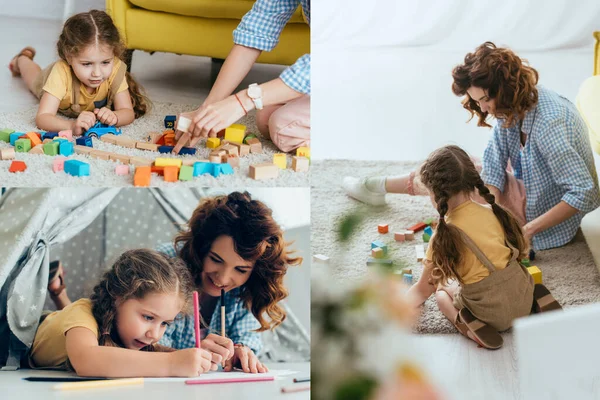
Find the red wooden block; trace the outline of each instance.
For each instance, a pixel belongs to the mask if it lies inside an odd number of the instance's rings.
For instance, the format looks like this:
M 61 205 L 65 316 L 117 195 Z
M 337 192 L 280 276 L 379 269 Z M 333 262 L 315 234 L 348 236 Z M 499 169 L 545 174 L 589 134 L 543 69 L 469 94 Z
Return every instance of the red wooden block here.
M 388 233 L 389 229 L 389 225 L 387 224 L 379 224 L 378 227 L 378 232 L 383 234 Z
M 26 162 L 16 160 L 12 162 L 9 168 L 9 172 L 13 173 L 17 172 L 21 172 L 25 171 L 27 167 L 25 163 Z
M 427 225 L 425 223 L 421 222 L 420 222 L 409 228 L 407 229 L 414 232 L 417 232 L 424 229 Z
M 152 166 L 151 169 L 151 173 L 156 173 L 161 176 L 164 175 L 164 168 L 166 167 L 158 166 Z

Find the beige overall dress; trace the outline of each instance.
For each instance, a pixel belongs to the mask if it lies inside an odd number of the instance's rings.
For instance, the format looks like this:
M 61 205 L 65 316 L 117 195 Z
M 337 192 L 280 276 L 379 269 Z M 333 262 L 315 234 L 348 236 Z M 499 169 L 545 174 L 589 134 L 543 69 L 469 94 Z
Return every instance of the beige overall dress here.
M 455 295 L 453 303 L 457 309 L 467 308 L 476 318 L 499 331 L 504 331 L 511 327 L 514 319 L 529 315 L 531 312 L 533 301 L 534 283 L 533 278 L 526 269 L 517 262 L 518 251 L 507 242 L 504 243 L 511 249 L 511 258 L 507 265 L 504 269 L 496 270 L 494 266 L 467 234 L 459 229 L 465 244 L 475 255 L 480 262 L 489 270 L 490 275 L 475 283 L 462 285 Z
M 79 102 L 81 84 L 71 68 L 72 86 L 71 107 L 57 110 L 62 114 L 68 117 L 77 118 L 81 112 L 81 108 Z M 125 63 L 121 63 L 113 81 L 108 90 L 106 107 L 112 109 L 113 100 L 116 93 L 122 82 L 125 77 L 126 67 Z M 34 82 L 34 93 L 40 100 L 44 92 L 43 88 L 55 63 L 52 63 L 38 74 Z

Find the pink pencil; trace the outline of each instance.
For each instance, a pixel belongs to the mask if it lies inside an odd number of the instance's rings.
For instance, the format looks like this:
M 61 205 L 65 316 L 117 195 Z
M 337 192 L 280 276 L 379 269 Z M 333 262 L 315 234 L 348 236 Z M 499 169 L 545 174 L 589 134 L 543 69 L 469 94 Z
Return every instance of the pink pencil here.
M 194 328 L 195 332 L 196 348 L 201 348 L 200 326 L 199 307 L 199 299 L 198 292 L 194 290 L 193 294 L 194 312 Z
M 273 376 L 256 376 L 252 375 L 254 376 L 243 377 L 231 379 L 225 378 L 206 379 L 192 380 L 186 380 L 185 383 L 188 384 L 205 384 L 228 383 L 251 382 L 268 381 L 272 381 L 276 378 Z

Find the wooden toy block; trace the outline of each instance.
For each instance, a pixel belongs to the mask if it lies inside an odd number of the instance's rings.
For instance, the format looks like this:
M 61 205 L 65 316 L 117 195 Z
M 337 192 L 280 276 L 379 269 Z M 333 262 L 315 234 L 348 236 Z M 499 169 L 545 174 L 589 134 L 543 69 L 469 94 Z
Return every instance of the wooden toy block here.
M 74 148 L 75 153 L 80 154 L 90 154 L 90 153 L 95 150 L 91 147 L 84 146 L 80 145 L 75 145 Z
M 153 160 L 141 157 L 130 157 L 129 164 L 137 167 L 144 166 L 150 166 L 153 164 Z
M 309 162 L 308 158 L 299 156 L 293 156 L 292 159 L 292 169 L 296 172 L 305 172 L 309 170 Z
M 428 243 L 430 240 L 431 236 L 429 234 L 425 233 L 423 233 L 422 238 L 423 242 Z
M 425 257 L 425 253 L 424 246 L 422 245 L 416 245 L 415 247 L 417 259 L 418 262 L 421 262 Z
M 67 157 L 74 153 L 74 147 L 73 143 L 66 140 L 61 140 L 63 141 L 59 141 L 59 154 Z
M 241 157 L 245 156 L 249 154 L 250 154 L 250 147 L 249 145 L 237 143 L 234 142 L 230 144 L 238 149 L 238 155 Z
M 128 148 L 135 148 L 136 146 L 136 141 L 132 139 L 120 136 L 116 136 L 116 145 L 117 145 Z
M 139 187 L 146 187 L 150 186 L 151 178 L 151 168 L 148 166 L 140 166 L 136 167 L 134 175 L 134 186 Z
M 179 171 L 179 180 L 184 181 L 189 181 L 193 179 L 193 167 L 189 166 L 186 166 L 182 165 Z
M 409 230 L 414 231 L 412 232 L 417 232 L 424 229 L 426 226 L 427 225 L 422 222 L 420 222 L 416 224 L 408 229 Z
M 412 275 L 412 269 L 410 268 L 405 268 L 403 269 L 402 270 L 402 274 L 408 274 Z
M 211 163 L 215 163 L 217 164 L 221 163 L 222 158 L 223 157 L 217 154 L 212 154 L 209 156 L 209 160 Z
M 376 266 L 376 265 L 389 267 L 393 266 L 393 260 L 389 259 L 382 259 L 368 258 L 367 262 L 367 266 Z
M 159 168 L 163 168 L 163 172 L 162 175 L 164 175 L 164 180 L 167 182 L 177 182 L 178 180 L 179 172 L 179 168 L 175 166 L 169 166 L 165 167 L 158 167 Z M 156 167 L 153 167 L 153 169 L 156 168 Z
M 386 244 L 379 240 L 376 240 L 371 243 L 371 249 L 377 248 L 378 247 L 384 249 L 384 251 L 387 255 L 387 251 L 388 249 Z
M 159 146 L 153 143 L 143 142 L 138 141 L 137 143 L 136 141 L 136 147 L 137 149 L 153 151 L 158 151 L 158 148 Z
M 238 168 L 240 164 L 240 160 L 238 155 L 234 154 L 229 154 L 225 156 L 223 156 L 227 159 L 223 162 L 227 163 L 233 167 L 231 168 Z
M 42 142 L 40 138 L 36 132 L 27 132 L 26 134 L 27 138 L 31 141 L 31 146 L 33 147 L 39 144 L 42 144 Z
M 173 152 L 174 147 L 172 146 L 162 145 L 164 146 L 158 146 L 158 152 L 162 154 L 171 153 Z
M 535 252 L 532 248 L 529 253 L 529 257 L 528 257 L 530 261 L 535 261 Z
M 110 154 L 112 154 L 112 153 L 100 150 L 93 150 L 89 153 L 90 157 L 91 157 L 104 160 L 109 160 L 110 158 Z
M 251 139 L 257 139 L 257 135 L 252 133 L 245 135 L 243 143 L 249 145 L 248 140 Z
M 14 160 L 11 164 L 9 168 L 9 172 L 13 173 L 18 172 L 23 172 L 25 171 L 27 167 L 24 161 Z
M 414 231 L 410 230 L 408 230 L 404 232 L 406 241 L 407 240 L 414 240 Z
M 229 175 L 234 173 L 233 169 L 230 164 L 224 163 L 226 164 L 220 163 L 222 164 L 214 164 L 213 170 L 212 174 L 215 178 L 222 174 L 225 175 Z
M 231 144 L 226 144 L 222 146 L 221 145 L 221 149 L 225 151 L 226 151 L 227 154 L 232 154 L 239 155 L 238 148 L 235 146 Z
M 189 143 L 192 136 L 191 133 L 184 131 L 184 132 L 180 137 L 180 138 L 175 144 L 173 149 L 173 153 L 178 154 L 180 153 L 181 149 Z M 166 142 L 165 140 L 165 144 L 167 144 Z
M 0 140 L 4 141 L 5 142 L 10 143 L 10 134 L 15 132 L 11 129 L 4 129 L 0 131 Z
M 113 144 L 117 144 L 117 136 L 113 134 L 108 133 L 103 135 L 100 138 L 100 140 L 106 143 Z
M 269 163 L 260 163 L 262 164 L 250 165 L 249 170 L 249 175 L 252 179 L 259 180 L 266 179 L 277 178 L 279 169 L 275 164 Z
M 389 232 L 389 224 L 379 224 L 378 227 L 378 232 L 382 234 L 385 234 Z
M 65 138 L 70 141 L 73 141 L 73 137 L 72 130 L 64 130 L 59 132 L 58 131 L 58 136 L 61 137 Z
M 210 152 L 209 156 L 216 156 L 214 155 L 221 157 L 227 154 L 227 151 L 220 148 L 217 148 Z
M 77 160 L 66 160 L 64 163 L 64 171 L 69 174 L 73 176 L 90 176 L 90 164 Z
M 324 255 L 318 254 L 314 255 L 313 256 L 313 263 L 315 263 L 328 264 L 330 259 L 330 258 Z
M 179 152 L 180 155 L 195 155 L 197 150 L 196 148 L 190 147 L 183 147 Z
M 164 174 L 164 170 L 166 167 L 152 165 L 151 168 L 151 173 L 155 173 L 158 175 L 163 176 Z M 172 166 L 175 167 L 178 171 L 178 167 Z
M 174 147 L 176 144 L 175 135 L 173 134 L 167 134 L 165 135 L 164 136 L 164 145 Z
M 531 266 L 530 261 L 528 258 L 524 258 L 522 259 L 521 260 L 521 265 L 526 266 L 524 267 L 529 267 Z
M 14 146 L 16 141 L 17 140 L 24 134 L 21 132 L 14 132 L 10 134 L 9 135 L 9 141 L 12 146 Z
M 224 138 L 225 134 L 225 129 L 222 130 L 218 132 L 217 131 L 216 137 L 221 139 Z
M 115 173 L 118 175 L 129 175 L 129 165 L 117 165 L 115 168 Z
M 29 151 L 29 154 L 44 154 L 43 148 L 43 144 L 38 144 Z
M 529 266 L 531 267 L 527 267 L 528 272 L 532 275 L 535 284 L 542 284 L 542 271 L 536 266 Z
M 162 167 L 169 166 L 177 166 L 179 169 L 182 165 L 182 161 L 181 159 L 163 158 L 157 158 L 154 163 L 154 165 L 159 166 L 164 166 Z
M 41 139 L 44 141 L 47 139 L 53 140 L 56 137 L 58 137 L 58 132 L 45 132 L 41 135 Z
M 48 139 L 44 139 L 42 142 L 42 144 L 50 143 L 54 140 L 52 139 L 46 138 Z
M 170 129 L 174 128 L 174 125 L 176 120 L 176 116 L 174 115 L 166 115 L 164 119 L 164 127 L 168 129 Z M 181 116 L 180 118 L 182 118 Z
M 220 139 L 218 138 L 208 138 L 206 141 L 206 147 L 209 148 L 216 148 L 220 146 Z
M 433 234 L 433 228 L 432 230 L 431 226 L 428 226 L 424 229 L 424 233 L 430 236 L 430 238 Z
M 180 115 L 178 120 L 177 123 L 177 130 L 181 131 L 182 132 L 187 133 L 188 130 L 192 122 L 192 120 L 188 118 L 181 115 Z
M 300 147 L 296 149 L 296 156 L 305 157 L 309 159 L 310 159 L 310 148 L 306 147 Z
M 109 156 L 109 159 L 115 161 L 119 161 L 123 164 L 129 164 L 130 156 L 121 154 L 113 153 L 112 152 Z
M 158 144 L 156 143 L 163 137 L 163 133 L 157 132 L 150 132 L 146 138 L 147 142 L 154 144 Z
M 273 156 L 273 163 L 281 169 L 286 169 L 287 167 L 287 161 L 286 154 L 282 153 L 275 153 Z
M 412 274 L 404 274 L 402 277 L 402 281 L 407 284 L 412 285 L 412 278 L 413 278 Z
M 214 168 L 214 164 L 211 163 L 207 161 L 206 162 L 202 161 L 201 161 L 194 163 L 193 177 L 194 176 L 199 176 L 205 174 L 210 174 L 212 175 Z
M 262 153 L 262 145 L 258 138 L 252 138 L 247 140 L 247 144 L 250 146 L 250 152 L 254 154 Z
M 246 126 L 239 124 L 233 124 L 225 129 L 225 133 L 224 138 L 230 142 L 244 143 L 243 142 L 246 132 Z
M 76 138 L 75 142 L 76 144 L 77 145 L 89 147 L 93 147 L 93 143 L 92 138 L 83 136 L 84 137 Z
M 15 155 L 16 156 L 14 148 L 4 148 L 0 149 L 0 160 L 8 160 L 15 159 Z
M 53 160 L 53 168 L 52 166 L 53 172 L 55 172 L 56 173 L 60 171 L 64 171 L 64 164 L 66 160 L 66 158 L 61 156 L 57 157 L 56 156 Z
M 433 224 L 434 220 L 433 218 L 428 218 L 424 220 L 423 223 L 429 226 L 431 226 Z
M 21 152 L 25 153 L 29 151 L 31 148 L 31 140 L 29 139 L 18 139 L 15 143 L 15 151 L 17 152 Z
M 385 254 L 383 249 L 378 247 L 373 249 L 371 254 L 373 258 L 380 259 L 385 257 Z
M 399 242 L 404 242 L 405 240 L 405 233 L 403 232 L 395 232 L 394 235 L 394 239 Z

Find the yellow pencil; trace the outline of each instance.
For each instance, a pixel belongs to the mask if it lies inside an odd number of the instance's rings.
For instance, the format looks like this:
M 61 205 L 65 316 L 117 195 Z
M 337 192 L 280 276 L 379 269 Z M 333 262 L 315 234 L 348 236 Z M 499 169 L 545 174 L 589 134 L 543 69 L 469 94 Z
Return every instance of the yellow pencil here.
M 70 390 L 89 389 L 118 386 L 144 384 L 144 378 L 130 378 L 128 379 L 116 379 L 112 380 L 92 381 L 74 382 L 58 384 L 53 386 L 53 390 Z

